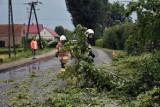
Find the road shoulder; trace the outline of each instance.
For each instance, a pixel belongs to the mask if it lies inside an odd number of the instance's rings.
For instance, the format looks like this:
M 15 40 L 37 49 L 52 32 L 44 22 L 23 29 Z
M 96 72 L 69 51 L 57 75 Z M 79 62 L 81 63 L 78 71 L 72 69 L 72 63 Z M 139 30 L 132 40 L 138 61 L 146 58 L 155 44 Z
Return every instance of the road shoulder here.
M 22 67 L 29 64 L 36 63 L 38 61 L 46 60 L 50 58 L 55 56 L 55 50 L 41 55 L 37 55 L 35 59 L 31 58 L 27 58 L 17 61 L 16 61 L 9 63 L 0 65 L 0 72 L 5 71 L 16 68 L 21 67 Z

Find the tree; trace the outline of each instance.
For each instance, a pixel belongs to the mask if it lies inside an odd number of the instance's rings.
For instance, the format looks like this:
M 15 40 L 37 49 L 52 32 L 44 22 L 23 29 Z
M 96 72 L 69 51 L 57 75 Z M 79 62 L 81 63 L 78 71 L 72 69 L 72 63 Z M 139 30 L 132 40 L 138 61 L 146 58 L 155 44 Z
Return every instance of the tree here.
M 97 28 L 101 27 L 102 23 L 103 25 L 104 17 L 105 17 L 107 12 L 109 9 L 109 5 L 108 0 L 64 0 L 66 1 L 66 5 L 69 12 L 71 13 L 73 25 L 76 26 L 79 24 L 88 28 L 94 29 L 95 30 Z
M 67 29 L 64 29 L 64 33 L 67 38 L 67 39 L 74 40 L 73 33 L 73 32 Z
M 160 12 L 159 14 L 160 6 L 160 1 L 158 0 L 153 0 L 155 1 L 149 0 L 139 0 L 141 1 L 134 2 L 130 2 L 128 6 L 127 5 L 126 15 L 130 16 L 129 15 L 133 12 L 136 12 L 137 14 L 137 21 L 135 26 L 138 30 L 132 35 L 136 35 L 133 37 L 129 37 L 133 39 L 138 39 L 135 41 L 137 41 L 139 45 L 140 46 L 136 48 L 142 47 L 141 48 L 141 52 L 147 51 L 151 51 L 158 50 L 160 49 L 160 38 L 159 36 L 160 32 L 159 27 L 160 29 Z M 130 45 L 134 45 L 132 44 L 127 44 Z M 138 48 L 137 50 L 139 50 Z
M 126 18 L 125 14 L 125 10 L 124 5 L 119 3 L 120 2 L 113 2 L 115 3 L 111 4 L 109 13 L 106 15 L 104 23 L 106 27 L 111 27 L 121 23 L 122 22 L 124 22 Z
M 62 36 L 60 35 L 64 35 L 64 30 L 63 26 L 57 26 L 55 27 L 55 31 L 58 35 Z

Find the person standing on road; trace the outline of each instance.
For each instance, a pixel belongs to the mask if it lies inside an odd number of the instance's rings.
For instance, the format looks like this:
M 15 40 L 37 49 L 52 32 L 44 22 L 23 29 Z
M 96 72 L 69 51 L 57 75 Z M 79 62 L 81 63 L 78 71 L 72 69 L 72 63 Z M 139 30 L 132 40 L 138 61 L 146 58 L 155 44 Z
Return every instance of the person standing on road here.
M 38 44 L 36 40 L 36 37 L 34 37 L 31 42 L 30 45 L 30 47 L 32 51 L 32 58 L 35 58 L 36 54 L 36 50 L 38 49 Z
M 61 73 L 63 74 L 65 71 L 65 66 L 68 61 L 68 60 L 71 55 L 71 53 L 69 52 L 65 52 L 65 50 L 63 50 L 64 44 L 65 44 L 67 40 L 65 36 L 63 35 L 61 35 L 60 38 L 60 42 L 57 44 L 56 49 L 57 49 L 56 56 L 57 57 L 59 58 L 61 65 Z
M 87 40 L 89 52 L 89 56 L 92 56 L 90 57 L 95 58 L 95 56 L 93 52 L 92 51 L 92 47 L 91 47 L 93 43 L 92 37 L 93 39 L 94 31 L 92 29 L 88 29 L 86 32 Z M 93 61 L 94 61 L 94 60 L 93 59 Z

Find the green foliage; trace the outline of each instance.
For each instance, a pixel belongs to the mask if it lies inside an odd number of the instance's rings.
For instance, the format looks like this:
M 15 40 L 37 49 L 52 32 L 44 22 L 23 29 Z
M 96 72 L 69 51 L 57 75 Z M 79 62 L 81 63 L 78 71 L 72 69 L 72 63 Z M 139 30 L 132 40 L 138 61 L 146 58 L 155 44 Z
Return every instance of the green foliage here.
M 22 46 L 20 44 L 16 44 L 16 48 L 20 48 Z
M 63 26 L 56 26 L 55 29 L 55 31 L 59 36 L 64 35 L 64 30 Z
M 99 47 L 103 47 L 103 39 L 98 39 L 97 41 L 96 39 L 95 45 Z
M 115 60 L 113 60 L 117 63 L 113 63 L 112 66 L 113 71 L 112 72 L 116 78 L 114 81 L 114 83 L 116 86 L 116 88 L 112 90 L 114 94 L 116 92 L 118 97 L 125 102 L 122 103 L 127 103 L 125 106 L 127 105 L 140 107 L 141 106 L 156 106 L 160 104 L 158 98 L 159 100 L 159 88 L 154 88 L 160 86 L 160 81 L 159 83 L 160 77 L 160 69 L 159 71 L 160 65 L 160 52 L 158 51 L 154 53 L 152 53 L 144 54 L 140 56 L 125 56 L 123 55 Z M 133 101 L 132 104 L 127 102 L 131 102 L 129 101 Z
M 50 44 L 49 45 L 50 48 L 55 48 L 58 43 L 58 41 L 55 41 Z
M 64 35 L 68 38 L 66 39 L 73 40 L 73 32 L 67 29 L 64 29 Z
M 114 26 L 118 24 L 122 24 L 120 23 L 125 22 L 126 18 L 125 14 L 125 10 L 124 5 L 118 2 L 113 2 L 115 3 L 111 4 L 109 14 L 108 12 L 108 16 L 107 14 L 104 22 L 104 23 L 106 27 L 110 27 Z
M 102 36 L 103 30 L 107 27 L 115 26 L 116 24 L 120 24 L 126 20 L 127 19 L 125 15 L 125 10 L 124 5 L 123 5 L 118 2 L 116 2 L 112 4 L 109 3 L 108 0 L 74 0 L 65 0 L 68 11 L 70 12 L 72 17 L 72 21 L 75 27 L 76 26 L 79 24 L 80 24 L 88 28 L 90 28 L 94 30 L 95 31 L 95 35 L 93 38 L 93 39 L 95 43 L 96 39 L 100 39 Z
M 41 37 L 41 41 L 43 48 L 47 48 L 49 46 L 47 40 L 46 40 L 42 38 Z M 39 41 L 38 39 L 37 41 Z
M 26 38 L 25 36 L 24 36 L 22 36 L 22 41 L 21 39 L 22 46 L 24 49 L 25 51 L 27 48 L 25 44 Z
M 17 53 L 16 57 L 6 58 L 4 58 L 3 63 L 7 63 L 15 61 L 25 59 L 23 58 L 28 58 L 32 56 L 32 53 L 30 49 L 29 49 L 25 51 L 21 51 Z M 42 50 L 37 50 L 37 55 L 44 54 L 45 53 L 53 50 L 53 48 L 46 48 Z M 5 50 L 4 48 L 3 51 Z M 7 48 L 6 51 L 7 53 Z M 1 49 L 0 51 L 1 53 Z
M 32 106 L 31 102 L 28 100 L 31 96 L 32 95 L 21 93 L 19 93 L 14 97 L 9 100 L 15 105 L 18 106 Z
M 85 34 L 86 28 L 85 28 L 80 25 L 79 25 L 76 27 L 75 34 L 77 36 L 77 40 L 76 42 L 70 41 L 67 43 L 65 43 L 64 50 L 69 50 L 71 51 L 74 58 L 74 59 L 70 65 L 66 66 L 66 71 L 62 77 L 69 82 L 67 83 L 73 84 L 79 87 L 96 87 L 101 90 L 106 89 L 106 90 L 110 90 L 114 87 L 111 82 L 111 75 L 107 74 L 107 73 L 100 69 L 97 69 L 94 65 L 91 57 L 87 55 L 89 54 L 89 52 L 88 45 Z
M 72 21 L 75 27 L 76 26 L 79 24 L 80 24 L 88 28 L 91 28 L 95 30 L 96 28 L 100 29 L 98 28 L 103 25 L 103 22 L 108 10 L 109 10 L 109 4 L 107 0 L 73 0 L 75 1 L 71 0 L 65 0 L 67 8 L 72 17 Z
M 116 51 L 117 55 L 117 57 L 116 55 L 113 59 L 113 61 L 119 61 L 124 59 L 129 56 L 126 54 L 128 53 L 121 51 L 117 53 Z
M 85 107 L 90 106 L 97 107 L 101 107 L 111 105 L 106 103 L 110 103 L 108 98 L 107 97 L 105 93 L 100 93 L 94 88 L 87 88 L 83 89 L 75 87 L 69 86 L 66 87 L 61 89 L 58 89 L 52 91 L 55 93 L 51 93 L 49 96 L 42 105 L 42 107 L 47 107 L 45 106 L 54 107 Z
M 160 30 L 159 31 L 160 24 L 160 20 L 159 18 L 160 14 L 158 10 L 160 9 L 160 7 L 159 9 L 160 4 L 159 0 L 150 1 L 143 0 L 139 0 L 141 1 L 134 2 L 130 2 L 128 6 L 127 7 L 126 15 L 130 15 L 132 12 L 136 12 L 137 14 L 137 20 L 136 24 L 134 28 L 135 31 L 134 31 L 132 36 L 128 41 L 134 40 L 132 41 L 137 41 L 137 43 L 134 43 L 138 46 L 136 46 L 137 49 L 133 49 L 133 51 L 133 52 L 131 50 L 132 49 L 134 44 L 133 43 L 129 42 L 126 44 L 128 45 L 127 48 L 128 53 L 133 53 L 134 53 L 135 50 L 137 50 L 140 52 L 138 53 L 147 52 L 145 51 L 149 52 L 153 51 L 158 50 L 160 49 L 159 46 L 160 46 L 159 42 L 160 40 L 159 36 Z M 133 47 L 135 48 L 135 46 Z M 131 48 L 130 47 L 131 45 Z
M 144 52 L 144 48 L 140 42 L 139 41 L 140 38 L 136 37 L 134 33 L 131 35 L 130 34 L 128 38 L 125 42 L 125 50 L 126 50 L 128 54 L 137 55 L 143 52 Z
M 132 29 L 132 25 L 128 23 L 124 23 L 124 24 L 114 26 L 114 27 L 109 28 L 104 31 L 103 38 L 104 42 L 103 47 L 108 48 L 123 50 L 124 48 L 125 42 L 129 35 L 129 31 Z
M 132 106 L 136 107 L 134 106 L 139 107 L 143 106 L 150 107 L 159 107 L 160 105 L 159 101 L 160 97 L 160 89 L 155 87 L 154 88 L 150 90 L 140 94 L 137 96 L 136 100 L 132 101 L 133 102 L 123 104 L 123 106 L 131 106 L 134 107 Z
M 138 103 L 139 101 L 139 105 L 143 105 L 148 106 L 156 107 L 160 106 L 160 101 L 159 103 L 160 99 L 160 88 L 157 88 L 155 87 L 151 90 L 146 92 L 139 95 L 138 94 L 137 101 Z

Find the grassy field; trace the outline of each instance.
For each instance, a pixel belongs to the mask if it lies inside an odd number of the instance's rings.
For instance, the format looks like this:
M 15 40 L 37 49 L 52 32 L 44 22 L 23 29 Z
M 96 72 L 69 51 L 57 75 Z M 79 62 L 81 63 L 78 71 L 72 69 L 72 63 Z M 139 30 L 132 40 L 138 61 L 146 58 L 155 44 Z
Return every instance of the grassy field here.
M 32 56 L 32 53 L 30 49 L 29 49 L 25 51 L 24 52 L 23 48 L 19 48 L 16 53 L 16 57 L 14 54 L 13 49 L 11 49 L 11 58 L 9 58 L 8 49 L 9 48 L 0 48 L 0 58 L 4 59 L 3 60 L 3 63 L 7 63 L 19 60 L 26 58 L 28 58 Z M 53 48 L 45 48 L 47 49 L 37 50 L 37 55 L 43 54 L 47 52 L 53 51 L 55 49 Z
M 6 54 L 0 54 L 0 58 L 5 59 L 9 56 Z

